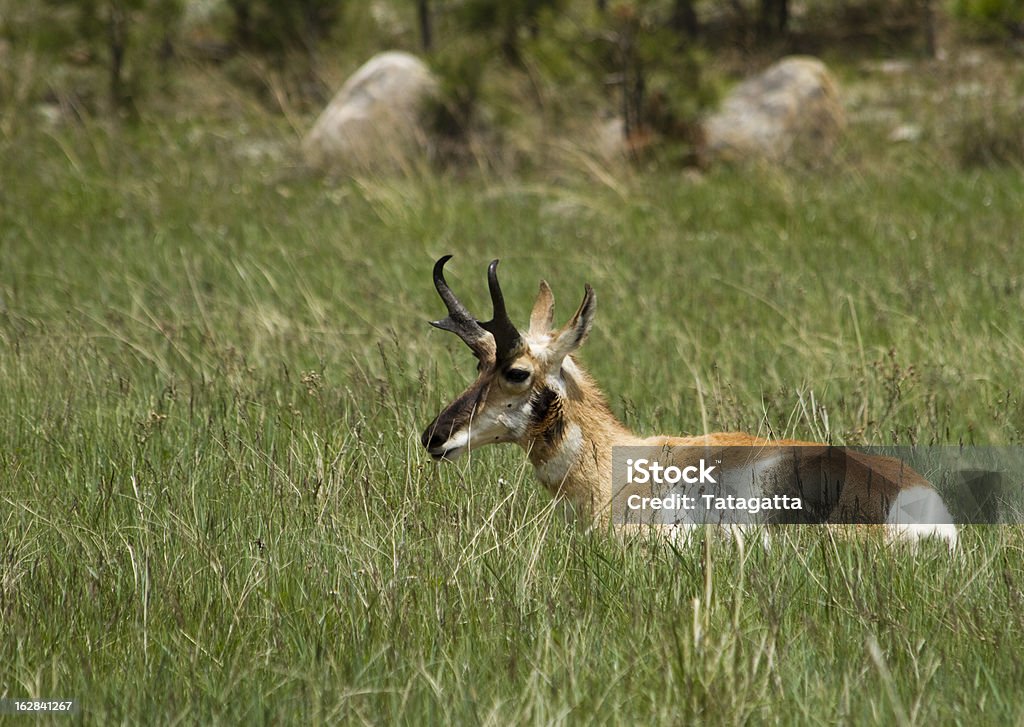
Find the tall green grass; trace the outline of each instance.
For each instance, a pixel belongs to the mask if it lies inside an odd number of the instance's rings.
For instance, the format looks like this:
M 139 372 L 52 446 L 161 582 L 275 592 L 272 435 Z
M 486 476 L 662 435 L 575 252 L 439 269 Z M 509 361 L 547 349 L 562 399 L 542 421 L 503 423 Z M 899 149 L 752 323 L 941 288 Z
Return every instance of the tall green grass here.
M 958 557 L 927 547 L 917 554 L 816 531 L 788 531 L 740 544 L 702 536 L 688 549 L 577 531 L 558 519 L 516 450 L 492 448 L 455 465 L 435 466 L 417 444 L 424 425 L 472 377 L 472 359 L 458 341 L 425 325 L 442 311 L 428 277 L 434 258 L 455 252 L 449 281 L 471 308 L 486 316 L 485 265 L 498 256 L 510 309 L 523 321 L 541 275 L 553 285 L 561 318 L 568 318 L 588 281 L 598 290 L 598 321 L 581 355 L 626 423 L 644 433 L 737 429 L 850 443 L 1024 444 L 1020 373 L 1024 342 L 1024 262 L 1019 169 L 956 171 L 926 156 L 892 154 L 863 164 L 853 156 L 827 171 L 718 170 L 698 182 L 668 171 L 595 184 L 583 171 L 523 180 L 416 173 L 405 178 L 325 182 L 287 165 L 250 152 L 282 129 L 166 121 L 130 128 L 19 129 L 0 145 L 0 696 L 76 697 L 85 723 L 719 723 L 1006 724 L 1024 721 L 1017 645 L 1024 639 L 1024 539 L 1013 529 L 968 529 Z

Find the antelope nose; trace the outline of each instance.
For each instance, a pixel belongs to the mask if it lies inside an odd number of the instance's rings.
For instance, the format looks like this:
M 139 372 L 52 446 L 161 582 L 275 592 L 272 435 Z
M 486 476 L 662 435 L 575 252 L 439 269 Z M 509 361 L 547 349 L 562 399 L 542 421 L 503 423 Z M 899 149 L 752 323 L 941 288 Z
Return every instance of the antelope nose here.
M 424 432 L 421 438 L 422 445 L 429 450 L 437 449 L 447 440 L 442 435 L 436 432 L 433 422 Z

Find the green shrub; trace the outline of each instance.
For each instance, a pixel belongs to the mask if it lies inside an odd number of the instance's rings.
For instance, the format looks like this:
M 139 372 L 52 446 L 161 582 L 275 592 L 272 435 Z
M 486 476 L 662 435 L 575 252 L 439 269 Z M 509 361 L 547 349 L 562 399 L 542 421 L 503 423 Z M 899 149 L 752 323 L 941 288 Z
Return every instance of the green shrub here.
M 426 102 L 425 114 L 427 126 L 437 137 L 453 140 L 465 140 L 477 119 L 484 74 L 488 56 L 480 42 L 467 38 L 458 42 L 448 43 L 431 57 L 431 65 L 440 82 L 439 94 Z
M 954 131 L 953 148 L 959 163 L 966 168 L 996 166 L 1012 164 L 1024 166 L 1024 109 L 1008 107 L 1004 105 L 992 105 L 987 108 L 975 112 L 957 123 Z
M 278 53 L 298 49 L 314 52 L 321 41 L 327 37 L 340 20 L 343 3 L 339 0 L 227 0 L 233 15 L 232 33 L 237 44 L 247 50 Z
M 110 103 L 113 108 L 129 107 L 141 87 L 140 78 L 147 60 L 160 60 L 161 69 L 166 74 L 168 60 L 173 53 L 173 38 L 183 11 L 183 0 L 49 0 L 50 6 L 57 10 L 58 23 L 64 26 L 63 32 L 67 33 L 86 49 L 86 54 L 101 60 L 105 68 Z M 48 31 L 39 35 L 58 35 L 60 31 Z
M 470 32 L 488 34 L 496 39 L 500 50 L 505 59 L 516 64 L 521 63 L 521 35 L 526 33 L 535 39 L 540 32 L 541 17 L 546 13 L 557 13 L 564 4 L 564 0 L 467 0 L 458 12 L 462 21 Z
M 673 28 L 669 5 L 660 3 L 620 2 L 611 5 L 603 18 L 603 26 L 590 35 L 584 62 L 589 72 L 613 92 L 615 108 L 623 119 L 627 143 L 637 151 L 645 147 L 657 137 L 693 147 L 700 146 L 698 117 L 715 99 L 715 89 L 706 79 L 702 52 L 684 34 Z
M 1019 0 L 953 0 L 952 12 L 966 27 L 968 31 L 983 37 L 992 38 L 1019 37 L 1024 36 L 1024 4 Z

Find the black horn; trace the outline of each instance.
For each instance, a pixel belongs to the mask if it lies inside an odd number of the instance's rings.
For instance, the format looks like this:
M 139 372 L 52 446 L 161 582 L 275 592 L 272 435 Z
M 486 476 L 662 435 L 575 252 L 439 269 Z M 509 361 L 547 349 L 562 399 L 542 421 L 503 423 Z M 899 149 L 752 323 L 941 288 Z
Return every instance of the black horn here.
M 487 359 L 495 356 L 495 339 L 469 312 L 450 289 L 444 277 L 443 268 L 452 255 L 445 255 L 436 261 L 433 270 L 433 279 L 436 290 L 445 304 L 449 314 L 445 319 L 430 322 L 434 327 L 454 333 L 460 337 L 479 359 Z
M 517 354 L 523 345 L 521 335 L 509 318 L 497 275 L 499 260 L 495 259 L 490 264 L 488 270 L 488 283 L 492 304 L 493 311 L 491 320 L 480 324 L 482 328 L 492 334 L 495 341 L 497 359 L 509 358 Z

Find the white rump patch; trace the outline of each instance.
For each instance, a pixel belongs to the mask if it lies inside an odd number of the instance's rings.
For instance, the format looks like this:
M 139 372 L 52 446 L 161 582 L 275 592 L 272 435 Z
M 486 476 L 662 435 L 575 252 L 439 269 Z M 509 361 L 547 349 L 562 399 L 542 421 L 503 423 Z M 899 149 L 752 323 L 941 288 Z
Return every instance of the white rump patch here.
M 948 509 L 937 492 L 929 487 L 917 486 L 902 490 L 893 502 L 886 521 L 889 530 L 890 538 L 908 542 L 915 545 L 924 538 L 937 538 L 946 542 L 950 550 L 956 550 L 958 539 L 958 533 Z

